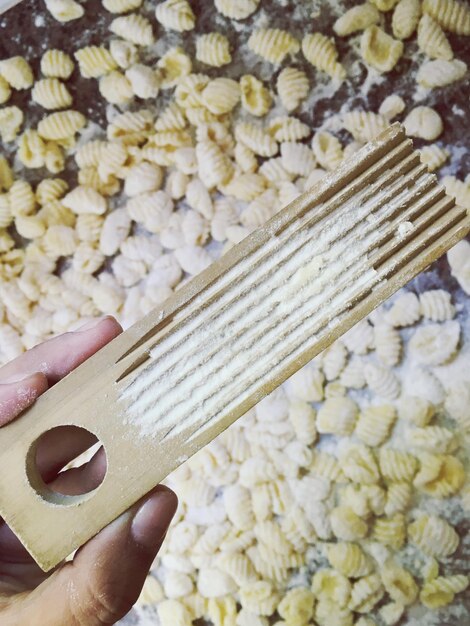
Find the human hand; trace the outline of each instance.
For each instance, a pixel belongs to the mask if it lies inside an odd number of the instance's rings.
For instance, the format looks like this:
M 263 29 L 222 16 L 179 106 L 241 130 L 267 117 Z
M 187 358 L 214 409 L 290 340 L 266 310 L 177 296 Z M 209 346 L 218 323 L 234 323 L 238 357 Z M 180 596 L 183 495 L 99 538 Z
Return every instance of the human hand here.
M 160 485 L 152 492 L 104 529 L 77 552 L 72 561 L 61 564 L 51 574 L 42 572 L 6 524 L 0 518 L 0 623 L 4 626 L 102 626 L 114 624 L 129 611 L 139 595 L 150 567 L 160 547 L 177 506 L 176 494 Z M 122 329 L 114 318 L 107 317 L 91 322 L 78 330 L 57 337 L 35 347 L 0 369 L 0 427 L 17 418 L 41 394 L 120 333 Z M 95 441 L 90 433 L 62 430 L 46 434 L 37 459 L 38 468 L 50 487 L 57 491 L 70 494 L 87 492 L 99 485 L 106 470 L 105 456 L 101 448 L 87 465 L 59 473 L 69 461 L 91 446 Z

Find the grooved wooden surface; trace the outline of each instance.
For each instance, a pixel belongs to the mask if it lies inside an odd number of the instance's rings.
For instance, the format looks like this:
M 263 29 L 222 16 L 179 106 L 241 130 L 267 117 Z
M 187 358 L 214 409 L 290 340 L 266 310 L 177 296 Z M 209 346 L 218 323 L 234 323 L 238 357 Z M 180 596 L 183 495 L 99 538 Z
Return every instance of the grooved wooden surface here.
M 0 475 L 0 512 L 44 570 L 49 570 L 141 497 L 183 461 L 215 437 L 231 423 L 465 235 L 470 227 L 466 211 L 455 206 L 431 175 L 427 174 L 398 124 L 393 126 L 286 208 L 179 291 L 161 307 L 126 331 L 42 396 L 23 416 L 0 431 L 3 466 L 10 469 Z M 102 485 L 93 493 L 77 497 L 53 495 L 38 477 L 33 461 L 35 441 L 47 430 L 66 423 L 81 426 L 96 434 L 106 448 L 109 469 Z M 320 273 L 308 276 L 311 261 L 321 256 Z M 300 288 L 296 282 L 307 267 L 307 276 Z M 295 306 L 288 305 L 285 298 L 292 298 Z

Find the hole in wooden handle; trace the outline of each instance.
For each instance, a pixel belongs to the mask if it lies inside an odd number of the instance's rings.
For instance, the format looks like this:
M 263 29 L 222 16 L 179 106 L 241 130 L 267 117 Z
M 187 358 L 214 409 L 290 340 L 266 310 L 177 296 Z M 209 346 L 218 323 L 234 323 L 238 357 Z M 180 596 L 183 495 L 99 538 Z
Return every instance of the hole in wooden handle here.
M 58 426 L 45 432 L 31 444 L 26 457 L 26 475 L 31 486 L 40 497 L 51 504 L 64 506 L 77 505 L 92 497 L 104 481 L 107 470 L 107 461 L 105 449 L 96 436 L 87 429 L 76 426 Z

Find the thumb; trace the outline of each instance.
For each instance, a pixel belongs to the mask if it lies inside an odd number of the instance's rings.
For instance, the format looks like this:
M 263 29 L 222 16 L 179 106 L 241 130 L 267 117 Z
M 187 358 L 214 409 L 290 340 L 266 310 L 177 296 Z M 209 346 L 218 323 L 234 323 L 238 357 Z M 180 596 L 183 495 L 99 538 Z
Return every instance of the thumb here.
M 66 563 L 30 595 L 24 623 L 33 626 L 60 626 L 71 624 L 79 626 L 102 626 L 114 624 L 126 614 L 137 600 L 153 561 L 162 543 L 177 506 L 177 499 L 174 493 L 164 486 L 159 486 L 140 503 L 119 517 L 77 552 L 72 562 Z

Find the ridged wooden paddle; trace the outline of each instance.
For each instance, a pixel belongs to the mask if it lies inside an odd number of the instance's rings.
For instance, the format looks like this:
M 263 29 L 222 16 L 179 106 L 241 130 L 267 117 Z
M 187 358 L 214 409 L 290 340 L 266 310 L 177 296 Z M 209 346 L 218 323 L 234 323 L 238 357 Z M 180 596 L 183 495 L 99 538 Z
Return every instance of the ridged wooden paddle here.
M 14 422 L 0 430 L 1 471 L 0 476 L 0 513 L 42 568 L 47 571 L 123 512 L 190 456 L 213 439 L 240 416 L 461 239 L 470 229 L 470 219 L 429 173 L 400 126 L 396 123 L 270 220 L 181 289 L 164 304 L 123 333 L 39 398 L 35 405 Z M 105 447 L 109 469 L 101 486 L 84 496 L 65 496 L 52 492 L 42 480 L 35 465 L 37 441 L 44 432 L 62 425 L 77 425 L 95 434 Z

